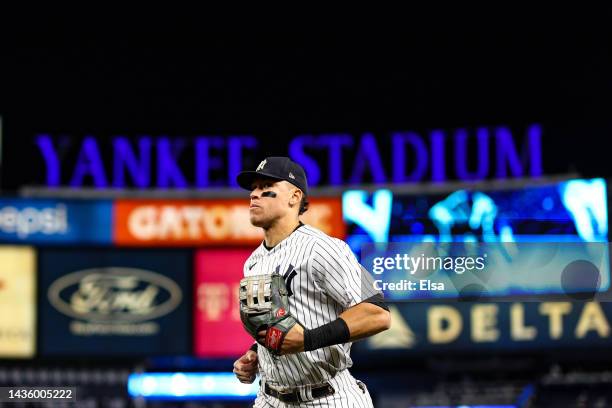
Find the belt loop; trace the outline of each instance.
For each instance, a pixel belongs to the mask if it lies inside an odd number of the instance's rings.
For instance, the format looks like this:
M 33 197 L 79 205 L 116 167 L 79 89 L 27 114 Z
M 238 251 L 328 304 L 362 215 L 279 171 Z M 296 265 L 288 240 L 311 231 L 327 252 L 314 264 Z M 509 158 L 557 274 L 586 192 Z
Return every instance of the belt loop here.
M 300 396 L 304 403 L 305 402 L 310 401 L 314 399 L 312 393 L 312 388 L 310 384 L 300 387 Z

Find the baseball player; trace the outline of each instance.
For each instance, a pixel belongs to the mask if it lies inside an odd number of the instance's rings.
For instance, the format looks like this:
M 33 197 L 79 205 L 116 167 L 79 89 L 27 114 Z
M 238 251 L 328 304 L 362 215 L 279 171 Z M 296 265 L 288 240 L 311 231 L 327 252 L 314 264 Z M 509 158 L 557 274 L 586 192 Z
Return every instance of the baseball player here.
M 352 365 L 350 354 L 351 342 L 376 334 L 390 328 L 390 315 L 380 292 L 374 291 L 370 275 L 358 262 L 346 243 L 301 222 L 298 217 L 308 209 L 308 189 L 306 176 L 302 167 L 286 157 L 268 157 L 260 163 L 255 171 L 245 171 L 238 175 L 238 185 L 250 191 L 250 220 L 253 225 L 264 229 L 265 239 L 244 264 L 244 278 L 240 285 L 241 318 L 245 328 L 256 340 L 251 348 L 234 363 L 234 373 L 242 383 L 252 383 L 259 371 L 261 386 L 253 407 L 372 407 L 372 400 L 365 385 L 353 377 L 348 370 Z

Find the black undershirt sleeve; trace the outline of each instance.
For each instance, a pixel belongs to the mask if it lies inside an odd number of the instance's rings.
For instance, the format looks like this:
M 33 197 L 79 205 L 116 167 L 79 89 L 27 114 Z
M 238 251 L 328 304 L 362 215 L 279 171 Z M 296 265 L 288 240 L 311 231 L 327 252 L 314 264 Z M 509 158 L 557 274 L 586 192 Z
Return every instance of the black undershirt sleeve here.
M 370 303 L 380 307 L 387 311 L 389 311 L 389 309 L 385 302 L 383 297 L 382 295 L 378 293 L 362 301 L 362 303 Z

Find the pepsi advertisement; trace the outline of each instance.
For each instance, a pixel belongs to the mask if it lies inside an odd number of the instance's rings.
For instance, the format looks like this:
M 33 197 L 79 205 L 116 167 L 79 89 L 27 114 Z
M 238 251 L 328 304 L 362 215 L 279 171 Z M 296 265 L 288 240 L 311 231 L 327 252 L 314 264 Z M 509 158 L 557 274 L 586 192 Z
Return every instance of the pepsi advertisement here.
M 189 251 L 171 250 L 152 251 L 140 250 L 118 250 L 86 249 L 74 250 L 58 248 L 42 250 L 39 257 L 40 279 L 39 303 L 40 307 L 40 350 L 42 355 L 122 356 L 189 354 L 190 349 L 190 281 L 191 257 Z
M 113 202 L 109 200 L 61 200 L 39 199 L 0 199 L 0 242 L 39 244 L 112 244 L 113 215 Z

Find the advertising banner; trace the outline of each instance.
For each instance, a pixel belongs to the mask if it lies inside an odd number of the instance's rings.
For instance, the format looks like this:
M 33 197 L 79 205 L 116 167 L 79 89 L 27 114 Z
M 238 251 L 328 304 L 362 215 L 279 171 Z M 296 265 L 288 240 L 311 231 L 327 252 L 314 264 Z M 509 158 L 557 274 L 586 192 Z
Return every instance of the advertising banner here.
M 36 323 L 36 258 L 35 251 L 32 247 L 0 246 L 0 308 L 2 315 L 0 322 L 0 358 L 29 358 L 34 357 L 36 337 L 35 331 Z
M 241 355 L 253 344 L 253 340 L 244 329 L 240 320 L 238 292 L 239 282 L 243 275 L 243 266 L 252 251 L 243 249 L 212 249 L 197 251 L 195 258 L 195 266 L 194 339 L 195 354 L 200 357 L 231 357 Z
M 106 200 L 64 200 L 34 199 L 0 199 L 0 242 L 46 244 L 110 244 L 112 235 L 112 201 Z
M 40 328 L 41 354 L 48 355 L 121 356 L 189 353 L 189 340 L 190 334 L 189 319 L 190 301 L 189 280 L 191 264 L 190 253 L 186 251 L 169 250 L 149 251 L 140 250 L 62 249 L 47 249 L 40 252 L 40 288 L 39 300 L 41 305 Z
M 120 200 L 115 203 L 116 223 L 114 238 L 116 244 L 124 246 L 159 246 L 246 245 L 250 246 L 259 244 L 263 238 L 263 231 L 251 225 L 249 218 L 249 202 L 245 194 L 245 199 L 211 200 L 177 200 L 173 201 L 151 200 Z M 339 238 L 345 237 L 341 200 L 333 198 L 313 199 L 308 210 L 301 218 L 304 222 L 322 230 L 326 233 Z
M 556 348 L 591 348 L 596 347 L 609 348 L 612 343 L 610 324 L 612 320 L 612 303 L 592 301 L 552 301 L 529 302 L 487 302 L 483 301 L 471 302 L 399 303 L 390 305 L 392 322 L 390 329 L 364 341 L 355 343 L 355 353 L 363 353 L 368 356 L 384 351 L 396 354 L 431 352 L 439 353 L 463 351 L 510 351 L 518 349 L 527 350 L 552 350 Z

